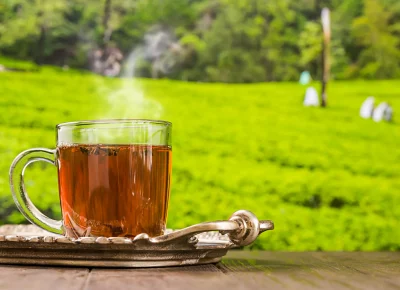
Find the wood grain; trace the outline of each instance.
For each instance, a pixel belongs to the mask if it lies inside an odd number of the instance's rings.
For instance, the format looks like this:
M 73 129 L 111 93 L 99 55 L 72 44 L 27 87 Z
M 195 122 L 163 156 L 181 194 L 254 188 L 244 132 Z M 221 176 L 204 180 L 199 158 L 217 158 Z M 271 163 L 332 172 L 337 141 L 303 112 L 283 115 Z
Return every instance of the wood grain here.
M 16 289 L 21 290 L 25 289 L 34 290 L 74 290 L 83 289 L 85 281 L 89 273 L 89 269 L 81 268 L 46 267 L 26 266 L 8 266 L 2 265 L 0 268 L 0 290 Z
M 230 289 L 293 289 L 297 290 L 308 289 L 400 289 L 400 252 L 374 253 L 312 253 L 262 252 L 231 251 L 221 264 L 213 265 L 204 265 L 180 267 L 136 269 L 113 269 L 99 268 L 93 269 L 79 268 L 45 267 L 13 266 L 0 266 L 0 290 L 17 289 L 31 289 L 35 290 L 58 289 L 81 290 L 124 289 Z
M 387 253 L 364 253 L 359 252 L 347 253 L 343 253 L 339 252 L 335 253 L 288 253 L 276 252 L 272 253 L 266 252 L 234 252 L 233 250 L 219 267 L 223 271 L 228 275 L 234 275 L 243 279 L 250 279 L 256 281 L 261 284 L 268 283 L 271 289 L 400 289 L 400 253 L 387 252 Z
M 104 270 L 96 269 L 92 271 L 85 290 L 110 289 L 147 289 L 175 289 L 179 290 L 196 289 L 257 289 L 257 284 L 247 280 L 241 280 L 233 275 L 231 276 L 227 275 L 215 265 L 210 265 L 206 267 L 192 266 L 181 268 L 174 268 L 130 270 L 123 269 L 119 270 Z

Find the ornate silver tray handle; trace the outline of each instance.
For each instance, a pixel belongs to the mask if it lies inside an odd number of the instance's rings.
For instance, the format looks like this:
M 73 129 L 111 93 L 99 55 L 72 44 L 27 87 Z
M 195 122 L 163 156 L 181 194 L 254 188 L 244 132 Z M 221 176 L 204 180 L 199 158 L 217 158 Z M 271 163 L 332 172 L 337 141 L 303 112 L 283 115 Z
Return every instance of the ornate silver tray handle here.
M 268 230 L 272 230 L 274 226 L 273 222 L 268 220 L 259 221 L 253 213 L 241 209 L 233 214 L 228 221 L 221 221 L 207 222 L 198 224 L 160 236 L 153 238 L 149 238 L 147 234 L 140 234 L 133 239 L 133 242 L 144 242 L 146 246 L 155 245 L 170 245 L 176 248 L 182 249 L 183 247 L 188 246 L 192 248 L 198 246 L 202 246 L 208 240 L 203 238 L 205 233 L 210 232 L 219 232 L 220 235 L 226 235 L 227 239 L 218 238 L 220 240 L 225 241 L 225 248 L 231 248 L 249 245 L 257 239 L 258 235 Z

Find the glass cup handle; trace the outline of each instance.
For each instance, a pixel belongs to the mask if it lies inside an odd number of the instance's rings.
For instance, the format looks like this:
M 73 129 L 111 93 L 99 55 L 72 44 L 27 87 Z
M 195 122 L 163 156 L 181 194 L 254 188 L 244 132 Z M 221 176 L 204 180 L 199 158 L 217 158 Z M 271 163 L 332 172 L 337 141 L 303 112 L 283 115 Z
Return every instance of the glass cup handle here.
M 42 228 L 47 231 L 58 234 L 62 234 L 64 233 L 62 221 L 57 221 L 46 216 L 33 204 L 28 195 L 25 188 L 24 177 L 25 169 L 31 164 L 38 161 L 44 161 L 56 165 L 55 150 L 52 150 L 44 148 L 32 148 L 21 153 L 15 158 L 10 168 L 9 175 L 9 181 L 14 201 L 20 211 L 28 221 Z

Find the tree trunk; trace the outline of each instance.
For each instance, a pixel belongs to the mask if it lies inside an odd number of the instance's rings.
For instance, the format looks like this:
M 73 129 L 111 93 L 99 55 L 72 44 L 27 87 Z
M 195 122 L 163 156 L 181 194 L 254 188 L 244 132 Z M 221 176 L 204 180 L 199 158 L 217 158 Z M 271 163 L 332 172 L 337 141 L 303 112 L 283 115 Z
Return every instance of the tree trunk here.
M 46 29 L 45 25 L 41 25 L 40 30 L 40 35 L 37 43 L 37 47 L 35 61 L 38 65 L 42 65 L 44 62 L 44 53 L 46 41 L 47 31 L 47 27 Z
M 326 50 L 325 43 L 323 44 L 322 55 L 322 69 L 321 82 L 322 86 L 321 91 L 321 105 L 322 107 L 326 107 L 327 105 L 327 96 L 326 92 L 327 84 L 326 63 Z
M 103 46 L 106 47 L 111 38 L 112 30 L 111 26 L 110 25 L 110 20 L 112 11 L 111 6 L 112 8 L 112 1 L 110 0 L 105 0 L 104 10 L 103 21 L 103 27 L 104 31 L 103 38 Z
M 323 28 L 323 36 L 322 59 L 322 78 L 321 83 L 322 81 L 321 98 L 321 106 L 326 108 L 327 104 L 327 95 L 326 91 L 327 85 L 329 79 L 330 67 L 330 47 L 331 29 L 330 10 L 327 8 L 323 8 L 321 14 L 321 20 Z

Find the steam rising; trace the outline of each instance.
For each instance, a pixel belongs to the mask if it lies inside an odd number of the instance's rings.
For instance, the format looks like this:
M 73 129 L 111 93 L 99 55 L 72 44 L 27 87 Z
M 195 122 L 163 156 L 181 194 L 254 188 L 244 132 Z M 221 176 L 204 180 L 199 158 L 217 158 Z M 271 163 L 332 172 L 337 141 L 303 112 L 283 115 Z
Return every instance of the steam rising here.
M 106 93 L 108 111 L 103 113 L 100 118 L 135 118 L 158 119 L 162 116 L 163 108 L 161 104 L 145 95 L 140 83 L 135 78 L 135 71 L 138 61 L 145 60 L 152 64 L 152 71 L 153 77 L 157 77 L 158 73 L 167 74 L 177 62 L 177 57 L 180 47 L 174 40 L 173 36 L 167 32 L 161 30 L 152 32 L 146 34 L 143 45 L 138 46 L 133 49 L 126 59 L 123 65 L 122 78 L 122 83 L 120 87 L 110 92 Z
M 161 104 L 154 100 L 145 97 L 144 92 L 138 81 L 134 79 L 137 60 L 141 58 L 141 48 L 137 48 L 132 51 L 128 57 L 124 66 L 122 75 L 121 86 L 106 96 L 108 112 L 104 113 L 102 117 L 107 118 L 116 118 L 120 119 L 131 118 L 138 118 L 157 119 L 161 116 L 163 109 Z

